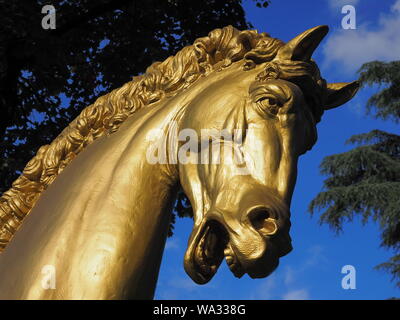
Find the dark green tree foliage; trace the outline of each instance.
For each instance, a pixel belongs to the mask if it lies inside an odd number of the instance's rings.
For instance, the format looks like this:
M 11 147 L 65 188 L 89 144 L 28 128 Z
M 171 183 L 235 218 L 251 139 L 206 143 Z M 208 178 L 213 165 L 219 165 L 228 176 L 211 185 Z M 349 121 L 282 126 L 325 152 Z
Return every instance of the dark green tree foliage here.
M 153 61 L 161 61 L 210 31 L 216 28 L 232 25 L 239 29 L 247 29 L 252 26 L 246 21 L 241 0 L 220 1 L 214 0 L 195 1 L 173 0 L 148 0 L 144 1 L 128 0 L 76 0 L 72 1 L 56 0 L 50 2 L 41 0 L 25 1 L 10 1 L 0 0 L 0 194 L 8 189 L 19 173 L 41 145 L 51 142 L 83 108 L 90 104 L 99 96 L 127 82 L 135 75 L 142 73 Z M 46 15 L 40 12 L 45 3 L 53 5 L 56 10 L 56 30 L 44 30 L 41 25 L 42 18 Z M 268 1 L 254 1 L 255 5 L 264 6 L 268 5 Z M 62 105 L 62 95 L 68 99 L 67 105 Z
M 394 249 L 396 253 L 388 262 L 380 264 L 377 268 L 389 271 L 400 288 L 400 136 L 379 130 L 374 130 L 368 133 L 352 136 L 347 142 L 358 146 L 347 152 L 326 157 L 321 164 L 321 172 L 329 177 L 324 181 L 324 191 L 318 194 L 310 204 L 309 209 L 311 213 L 322 209 L 326 209 L 320 217 L 320 222 L 329 224 L 336 232 L 342 231 L 343 223 L 352 221 L 355 215 L 361 215 L 363 224 L 371 220 L 377 222 L 382 230 L 381 237 L 383 247 Z M 379 85 L 379 90 L 367 101 L 367 113 L 373 113 L 376 118 L 389 119 L 396 122 L 400 122 L 400 60 L 388 63 L 374 61 L 363 65 L 360 70 L 360 81 L 362 85 Z
M 370 98 L 367 104 L 367 111 L 370 112 L 375 109 L 376 113 L 376 117 L 388 120 L 392 120 L 398 123 L 400 120 L 400 61 L 395 61 L 387 63 L 376 61 L 365 64 L 361 69 L 360 80 L 364 85 L 372 85 L 376 84 L 385 86 L 384 88 Z
M 252 28 L 251 24 L 246 21 L 241 0 L 220 1 L 216 0 L 191 1 L 179 0 L 99 0 L 95 1 L 83 0 L 66 1 L 62 0 L 54 0 L 50 2 L 40 0 L 28 1 L 17 0 L 11 1 L 0 0 L 0 194 L 8 189 L 40 146 L 50 142 L 88 105 L 101 95 L 123 85 L 135 75 L 142 73 L 153 61 L 161 61 L 214 29 L 230 25 L 242 30 Z M 44 15 L 40 11 L 45 4 L 52 4 L 56 10 L 56 30 L 45 30 L 40 26 Z M 191 216 L 191 206 L 183 192 L 179 191 L 172 217 L 173 223 L 176 213 L 180 216 Z M 253 0 L 257 7 L 267 7 L 270 0 Z M 67 103 L 62 105 L 62 95 Z
M 193 217 L 193 213 L 192 208 L 190 202 L 187 197 L 184 193 L 181 187 L 177 192 L 177 196 L 174 207 L 172 211 L 171 221 L 169 230 L 168 235 L 168 236 L 172 236 L 173 235 L 174 225 L 176 221 L 176 216 L 181 217 Z
M 241 0 L 220 1 L 216 0 L 190 1 L 186 0 L 148 0 L 144 1 L 130 0 L 76 0 L 72 1 L 54 0 L 50 2 L 41 0 L 25 1 L 10 1 L 0 0 L 0 194 L 8 189 L 40 146 L 50 142 L 88 105 L 101 95 L 123 85 L 135 75 L 142 73 L 155 61 L 161 61 L 214 29 L 230 25 L 242 30 L 252 28 L 251 24 L 246 21 Z M 56 30 L 44 30 L 41 26 L 42 17 L 46 16 L 40 12 L 45 4 L 52 4 L 56 10 Z M 176 205 L 173 211 L 180 216 L 191 216 L 191 207 L 183 192 L 179 190 Z M 253 0 L 257 7 L 267 7 L 270 0 Z M 62 106 L 62 96 L 67 103 Z

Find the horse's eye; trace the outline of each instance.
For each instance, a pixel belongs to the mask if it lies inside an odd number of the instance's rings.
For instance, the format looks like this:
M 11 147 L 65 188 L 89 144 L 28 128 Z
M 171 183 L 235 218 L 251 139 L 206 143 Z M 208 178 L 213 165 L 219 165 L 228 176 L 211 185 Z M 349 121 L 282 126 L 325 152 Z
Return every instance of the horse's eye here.
M 276 115 L 278 112 L 281 105 L 277 98 L 273 97 L 266 97 L 264 98 L 259 100 L 258 102 L 263 110 L 273 115 Z
M 273 98 L 269 98 L 265 99 L 267 100 L 270 106 L 274 106 L 278 104 L 278 103 L 277 99 Z

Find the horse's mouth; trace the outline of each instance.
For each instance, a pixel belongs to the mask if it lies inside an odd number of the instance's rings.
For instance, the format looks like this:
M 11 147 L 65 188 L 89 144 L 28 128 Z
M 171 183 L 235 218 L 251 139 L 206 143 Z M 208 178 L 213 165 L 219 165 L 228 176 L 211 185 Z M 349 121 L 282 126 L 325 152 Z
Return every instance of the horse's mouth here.
M 189 276 L 198 284 L 204 284 L 210 281 L 217 271 L 224 257 L 229 268 L 234 275 L 239 278 L 246 273 L 253 278 L 259 278 L 268 276 L 277 267 L 280 257 L 291 251 L 290 236 L 284 232 L 274 235 L 274 239 L 269 238 L 264 240 L 268 248 L 256 263 L 251 263 L 240 260 L 231 243 L 229 234 L 225 227 L 220 223 L 214 220 L 210 220 L 199 226 L 190 242 L 185 257 L 185 269 Z
M 245 272 L 241 264 L 233 250 L 229 242 L 228 243 L 224 251 L 225 259 L 228 266 L 231 271 L 235 276 L 239 278 L 243 276 Z
M 203 284 L 209 281 L 217 271 L 224 257 L 224 252 L 228 246 L 229 237 L 224 227 L 215 221 L 208 221 L 207 223 L 201 232 L 199 239 L 195 245 L 193 252 L 190 258 L 191 269 L 189 273 L 195 282 Z

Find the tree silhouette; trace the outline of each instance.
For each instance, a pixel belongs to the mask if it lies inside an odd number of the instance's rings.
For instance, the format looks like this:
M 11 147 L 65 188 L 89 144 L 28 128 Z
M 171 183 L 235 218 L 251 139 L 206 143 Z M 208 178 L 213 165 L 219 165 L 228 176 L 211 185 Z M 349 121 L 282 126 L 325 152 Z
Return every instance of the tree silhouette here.
M 321 164 L 321 172 L 329 177 L 324 182 L 324 191 L 318 194 L 309 207 L 311 213 L 323 208 L 327 208 L 320 218 L 320 222 L 329 224 L 336 232 L 340 232 L 345 222 L 352 221 L 355 215 L 361 215 L 364 223 L 371 220 L 378 222 L 381 229 L 382 246 L 394 249 L 397 253 L 387 262 L 380 264 L 377 268 L 389 271 L 400 288 L 400 146 L 400 135 L 377 130 L 353 136 L 347 142 L 360 145 L 347 152 L 326 157 Z M 363 86 L 376 84 L 380 85 L 380 90 L 367 101 L 367 113 L 375 112 L 375 117 L 400 122 L 400 60 L 387 63 L 375 61 L 363 65 L 360 70 L 360 82 Z

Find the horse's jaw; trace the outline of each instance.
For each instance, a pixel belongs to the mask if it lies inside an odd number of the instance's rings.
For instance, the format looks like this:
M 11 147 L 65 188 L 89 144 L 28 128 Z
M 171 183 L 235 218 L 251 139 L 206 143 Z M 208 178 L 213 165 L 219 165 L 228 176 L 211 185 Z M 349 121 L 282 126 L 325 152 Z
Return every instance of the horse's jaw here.
M 189 243 L 184 260 L 184 266 L 187 273 L 192 279 L 194 281 L 199 284 L 204 284 L 210 281 L 217 271 L 221 263 L 225 256 L 229 238 L 225 229 L 218 223 L 214 221 L 207 221 L 204 219 L 197 227 L 195 226 L 189 241 Z
M 193 230 L 185 256 L 184 261 L 184 266 L 187 273 L 193 281 L 199 284 L 204 284 L 210 281 L 216 273 L 224 257 L 230 270 L 236 278 L 240 278 L 246 273 L 252 278 L 263 278 L 268 276 L 279 266 L 279 259 L 289 253 L 292 249 L 290 235 L 281 233 L 273 238 L 265 238 L 263 242 L 265 246 L 262 257 L 258 260 L 256 264 L 249 264 L 246 258 L 237 249 L 225 228 L 221 224 L 210 220 L 203 223 Z
M 268 209 L 266 205 L 262 206 L 250 207 L 246 213 L 247 219 L 239 221 L 236 216 L 215 214 L 213 209 L 203 216 L 195 218 L 195 222 L 192 233 L 188 242 L 188 246 L 184 260 L 184 268 L 193 281 L 199 284 L 204 284 L 210 281 L 217 271 L 224 258 L 233 275 L 240 279 L 246 272 L 252 278 L 263 278 L 268 276 L 279 266 L 279 259 L 287 254 L 292 250 L 291 239 L 289 234 L 290 226 L 290 213 L 287 208 L 277 201 L 273 207 L 273 197 L 270 198 Z

